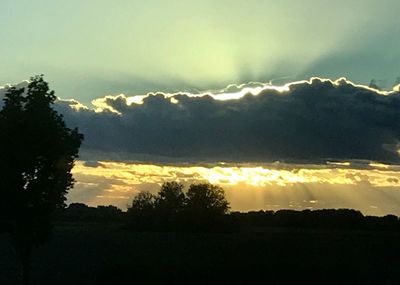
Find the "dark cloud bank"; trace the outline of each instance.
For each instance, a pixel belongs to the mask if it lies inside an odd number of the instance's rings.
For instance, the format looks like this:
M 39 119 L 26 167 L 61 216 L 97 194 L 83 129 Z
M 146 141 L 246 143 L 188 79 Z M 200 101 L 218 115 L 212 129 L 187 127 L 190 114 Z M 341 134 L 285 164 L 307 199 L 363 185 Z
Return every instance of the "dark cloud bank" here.
M 183 93 L 173 95 L 173 99 L 161 93 L 156 93 L 143 98 L 143 104 L 128 104 L 125 96 L 106 97 L 102 101 L 120 114 L 106 110 L 99 112 L 86 108 L 75 109 L 70 106 L 78 106 L 79 102 L 62 100 L 57 103 L 58 110 L 63 113 L 69 125 L 78 127 L 85 135 L 83 151 L 105 155 L 124 154 L 119 159 L 132 159 L 151 160 L 150 157 L 159 156 L 184 161 L 188 159 L 247 162 L 256 161 L 310 161 L 363 159 L 394 163 L 399 163 L 398 149 L 400 141 L 400 91 L 387 92 L 383 94 L 376 90 L 354 84 L 343 79 L 334 82 L 315 78 L 310 81 L 299 82 L 290 84 L 287 90 L 266 89 L 256 96 L 248 94 L 239 99 L 221 101 L 207 95 L 195 97 Z

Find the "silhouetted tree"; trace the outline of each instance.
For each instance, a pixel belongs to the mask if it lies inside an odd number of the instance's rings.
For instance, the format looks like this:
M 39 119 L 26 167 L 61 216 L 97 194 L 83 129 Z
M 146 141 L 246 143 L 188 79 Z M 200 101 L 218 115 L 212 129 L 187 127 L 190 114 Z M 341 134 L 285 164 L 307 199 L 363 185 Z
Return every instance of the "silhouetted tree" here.
M 154 210 L 156 197 L 148 191 L 144 191 L 137 194 L 134 198 L 132 202 L 132 204 L 128 209 L 128 213 L 139 212 L 147 211 L 151 211 Z
M 68 222 L 78 223 L 76 222 L 85 223 L 117 223 L 122 221 L 125 213 L 120 209 L 115 206 L 111 205 L 106 206 L 102 205 L 95 207 L 90 207 L 84 204 L 80 203 L 72 203 L 65 209 L 56 211 L 55 216 L 55 221 Z
M 183 209 L 185 202 L 185 195 L 183 192 L 183 185 L 177 182 L 165 182 L 161 187 L 160 192 L 159 190 L 158 195 L 156 198 L 156 206 L 160 209 L 175 213 L 180 211 Z
M 160 190 L 156 196 L 148 192 L 141 192 L 134 198 L 132 204 L 128 209 L 128 215 L 129 225 L 135 229 L 146 230 L 176 230 L 205 231 L 217 229 L 222 231 L 225 224 L 230 227 L 232 222 L 226 218 L 229 210 L 229 204 L 226 200 L 224 190 L 220 187 L 208 183 L 200 184 L 191 184 L 186 195 L 183 191 L 183 185 L 177 182 L 167 182 L 162 185 Z
M 134 198 L 130 207 L 128 207 L 127 214 L 129 218 L 129 225 L 137 229 L 150 229 L 153 227 L 155 216 L 155 206 L 156 196 L 147 191 L 145 191 L 137 194 Z
M 173 182 L 165 182 L 162 186 L 156 197 L 155 209 L 156 209 L 157 228 L 160 230 L 176 230 L 180 227 L 182 219 L 181 219 L 183 210 L 185 206 L 185 202 L 186 198 L 183 192 L 183 185 L 177 182 L 171 181 Z
M 113 205 L 103 206 L 105 205 L 100 205 L 95 208 L 95 217 L 100 220 L 106 221 L 107 220 L 114 220 L 119 217 L 121 216 L 122 212 L 119 208 Z
M 227 222 L 226 215 L 229 210 L 229 204 L 225 197 L 224 190 L 219 186 L 213 185 L 209 183 L 204 183 L 200 184 L 191 184 L 187 193 L 187 201 L 185 211 L 186 228 L 192 231 L 205 231 L 224 230 L 223 228 Z
M 223 215 L 229 212 L 229 204 L 225 197 L 225 193 L 223 189 L 219 186 L 213 185 L 209 183 L 203 183 L 201 184 L 192 184 L 189 188 L 187 194 L 187 203 L 186 208 L 191 212 L 200 214 L 211 215 Z
M 159 224 L 160 229 L 167 229 L 172 230 L 179 226 L 181 215 L 183 210 L 185 206 L 185 202 L 186 198 L 183 192 L 183 185 L 177 182 L 165 182 L 161 187 L 156 198 L 156 207 Z
M 36 76 L 31 78 L 27 88 L 17 89 L 13 87 L 9 88 L 5 95 L 3 108 L 0 112 L 0 189 L 1 197 L 0 208 L 2 219 L 9 223 L 17 251 L 22 262 L 24 283 L 28 283 L 29 277 L 29 262 L 31 254 L 32 246 L 44 240 L 50 231 L 50 217 L 56 209 L 65 207 L 66 194 L 73 186 L 74 180 L 71 173 L 83 136 L 77 129 L 70 129 L 66 127 L 63 117 L 54 110 L 52 106 L 56 99 L 54 92 L 49 90 L 48 82 L 44 81 L 43 76 Z

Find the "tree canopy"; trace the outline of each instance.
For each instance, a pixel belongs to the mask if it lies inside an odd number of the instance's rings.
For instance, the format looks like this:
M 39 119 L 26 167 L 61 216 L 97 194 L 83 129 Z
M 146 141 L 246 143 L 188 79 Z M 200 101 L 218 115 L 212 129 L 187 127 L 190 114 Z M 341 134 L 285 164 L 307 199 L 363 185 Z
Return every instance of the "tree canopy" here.
M 162 211 L 166 214 L 171 214 L 178 213 L 184 209 L 185 203 L 186 198 L 183 192 L 183 185 L 177 182 L 171 181 L 173 182 L 167 182 L 162 185 L 160 190 L 156 199 L 156 206 Z
M 185 194 L 183 184 L 176 182 L 164 182 L 156 196 L 148 192 L 141 192 L 134 198 L 132 203 L 128 210 L 129 222 L 132 227 L 142 230 L 188 230 L 193 231 L 215 229 L 223 223 L 226 215 L 229 210 L 229 204 L 225 197 L 225 193 L 222 188 L 208 183 L 194 184 L 191 185 Z
M 5 95 L 3 107 L 0 113 L 0 214 L 0 219 L 9 223 L 11 231 L 15 237 L 18 246 L 28 248 L 45 237 L 50 228 L 50 216 L 56 209 L 65 207 L 66 194 L 73 186 L 74 180 L 71 172 L 83 138 L 77 129 L 71 129 L 66 126 L 62 116 L 55 111 L 52 107 L 56 99 L 55 93 L 49 89 L 48 84 L 41 75 L 31 78 L 26 88 L 9 87 Z
M 156 197 L 152 194 L 149 192 L 145 191 L 143 192 L 139 192 L 135 197 L 132 202 L 132 204 L 128 209 L 128 213 L 131 212 L 145 212 L 154 210 Z
M 0 123 L 1 133 L 0 152 L 1 158 L 0 167 L 2 176 L 0 180 L 3 200 L 2 210 L 7 207 L 10 211 L 4 213 L 10 218 L 15 218 L 25 211 L 34 212 L 48 212 L 65 205 L 65 196 L 69 189 L 73 186 L 74 180 L 71 173 L 83 136 L 77 129 L 71 129 L 66 126 L 62 116 L 55 111 L 52 106 L 56 99 L 54 92 L 49 90 L 48 82 L 44 81 L 43 76 L 36 76 L 31 78 L 27 88 L 18 89 L 10 87 L 5 95 L 3 108 L 0 112 Z
M 203 183 L 199 184 L 191 184 L 187 193 L 187 208 L 195 214 L 218 215 L 222 215 L 226 214 L 229 210 L 229 204 L 226 199 L 224 190 L 219 186 L 214 185 L 209 183 Z

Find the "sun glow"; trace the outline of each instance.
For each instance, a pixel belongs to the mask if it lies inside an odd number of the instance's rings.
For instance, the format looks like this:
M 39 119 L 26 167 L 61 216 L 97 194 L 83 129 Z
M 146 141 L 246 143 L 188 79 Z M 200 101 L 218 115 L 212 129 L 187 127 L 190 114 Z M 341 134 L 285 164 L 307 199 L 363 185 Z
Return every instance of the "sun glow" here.
M 282 94 L 283 95 L 298 85 L 305 84 L 311 84 L 315 81 L 319 81 L 323 83 L 329 83 L 337 87 L 343 84 L 349 84 L 355 87 L 372 91 L 383 96 L 386 96 L 398 92 L 394 89 L 390 91 L 382 91 L 374 89 L 368 86 L 355 84 L 343 77 L 336 80 L 327 79 L 318 77 L 312 77 L 308 80 L 295 81 L 282 85 L 273 85 L 271 81 L 266 83 L 256 82 L 250 82 L 246 84 L 232 84 L 222 89 L 212 90 L 197 92 L 178 92 L 174 93 L 156 92 L 151 92 L 144 95 L 138 95 L 128 96 L 124 94 L 114 95 L 108 95 L 102 98 L 97 98 L 91 102 L 94 108 L 95 112 L 111 112 L 120 115 L 122 114 L 110 105 L 109 101 L 120 100 L 124 102 L 127 106 L 138 105 L 142 105 L 147 98 L 154 96 L 162 96 L 167 99 L 173 104 L 179 104 L 179 96 L 185 96 L 193 98 L 208 96 L 219 101 L 234 100 L 238 100 L 248 95 L 255 96 L 260 95 L 263 91 L 272 90 Z M 81 109 L 82 108 L 88 109 L 90 108 L 81 104 L 79 105 L 72 105 L 73 108 Z
M 161 184 L 166 181 L 177 181 L 187 185 L 192 183 L 207 182 L 220 185 L 226 190 L 233 209 L 248 210 L 262 209 L 297 208 L 295 209 L 330 207 L 350 207 L 362 209 L 368 213 L 382 214 L 400 207 L 400 171 L 397 166 L 384 165 L 371 162 L 362 167 L 353 168 L 351 162 L 321 165 L 303 165 L 275 163 L 259 165 L 231 165 L 224 163 L 212 165 L 164 165 L 103 161 L 92 163 L 78 161 L 74 169 L 74 175 L 77 181 L 75 188 L 69 195 L 69 201 L 83 201 L 91 205 L 104 204 L 113 204 L 125 208 L 129 203 L 134 195 L 141 191 L 157 192 Z M 382 201 L 380 205 L 376 205 L 378 201 Z

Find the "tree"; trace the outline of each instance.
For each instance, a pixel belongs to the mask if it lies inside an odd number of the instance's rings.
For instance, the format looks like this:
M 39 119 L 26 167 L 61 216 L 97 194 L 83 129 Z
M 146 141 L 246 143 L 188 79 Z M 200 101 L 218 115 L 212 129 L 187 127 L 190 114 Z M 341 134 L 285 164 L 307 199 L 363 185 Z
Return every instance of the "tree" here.
M 160 190 L 156 198 L 156 202 L 157 228 L 160 230 L 166 230 L 173 231 L 178 229 L 181 225 L 182 217 L 182 213 L 185 206 L 185 202 L 186 198 L 183 192 L 183 185 L 177 182 L 166 182 L 162 185 Z
M 179 212 L 184 208 L 185 204 L 185 195 L 183 192 L 183 185 L 177 182 L 166 182 L 162 185 L 160 190 L 156 199 L 156 207 L 161 211 L 168 214 L 175 214 Z
M 127 214 L 129 218 L 128 221 L 130 227 L 141 230 L 145 230 L 152 229 L 154 225 L 155 221 L 155 204 L 156 196 L 147 191 L 139 192 L 134 198 L 130 207 L 128 207 Z
M 224 190 L 219 186 L 213 185 L 209 183 L 203 183 L 190 185 L 187 194 L 187 199 L 185 211 L 185 229 L 192 231 L 224 231 L 230 227 L 230 220 L 227 214 L 229 210 L 229 204 L 226 200 Z
M 146 212 L 154 210 L 156 197 L 148 191 L 143 191 L 145 192 L 139 192 L 134 198 L 132 202 L 132 204 L 128 209 L 128 213 L 133 214 L 139 212 Z
M 225 193 L 223 189 L 219 186 L 213 185 L 209 183 L 203 183 L 201 184 L 192 184 L 189 188 L 187 194 L 187 204 L 186 206 L 189 211 L 201 215 L 206 215 L 217 216 L 227 214 L 229 210 L 229 204 L 225 197 Z
M 1 219 L 7 222 L 13 235 L 16 248 L 22 263 L 24 283 L 29 281 L 29 263 L 32 247 L 36 244 L 45 240 L 51 228 L 51 215 L 57 209 L 65 207 L 66 194 L 73 187 L 74 181 L 71 172 L 83 138 L 76 128 L 72 130 L 66 126 L 62 116 L 55 111 L 52 107 L 56 99 L 54 91 L 50 91 L 48 84 L 41 76 L 32 77 L 26 88 L 17 89 L 13 86 L 7 90 L 4 100 L 4 105 L 0 113 L 0 193 L 2 198 L 0 204 Z

